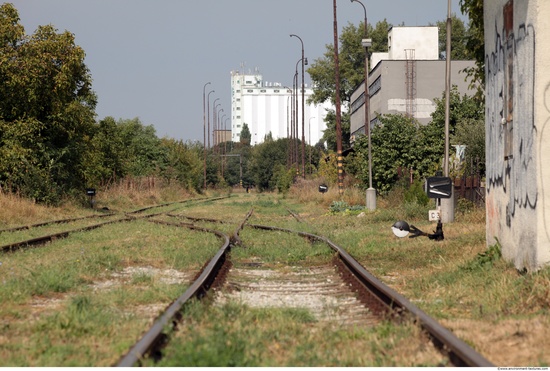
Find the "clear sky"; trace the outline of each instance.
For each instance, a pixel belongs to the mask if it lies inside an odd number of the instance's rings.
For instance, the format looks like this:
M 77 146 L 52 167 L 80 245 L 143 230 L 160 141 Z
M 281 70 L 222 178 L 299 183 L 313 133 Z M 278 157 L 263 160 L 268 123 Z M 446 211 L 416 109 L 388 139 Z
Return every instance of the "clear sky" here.
M 154 126 L 159 137 L 203 141 L 203 86 L 210 82 L 205 91 L 216 90 L 210 96 L 210 102 L 218 99 L 220 114 L 230 117 L 230 71 L 235 70 L 254 71 L 257 67 L 265 80 L 291 86 L 296 64 L 301 58 L 301 44 L 299 39 L 289 34 L 297 34 L 304 42 L 305 55 L 310 63 L 323 56 L 327 44 L 333 44 L 333 0 L 10 0 L 17 9 L 27 34 L 33 34 L 38 25 L 52 24 L 61 32 L 67 30 L 76 35 L 76 43 L 86 51 L 86 63 L 92 74 L 94 91 L 98 94 L 97 120 L 110 116 L 118 120 L 138 117 L 143 124 Z M 374 25 L 383 18 L 393 25 L 423 26 L 447 19 L 447 0 L 361 0 L 367 9 L 368 23 Z M 358 25 L 364 18 L 363 6 L 349 0 L 337 0 L 338 34 L 347 23 Z M 452 11 L 466 22 L 459 9 L 459 0 L 452 0 Z M 305 82 L 309 85 L 310 79 L 306 71 Z

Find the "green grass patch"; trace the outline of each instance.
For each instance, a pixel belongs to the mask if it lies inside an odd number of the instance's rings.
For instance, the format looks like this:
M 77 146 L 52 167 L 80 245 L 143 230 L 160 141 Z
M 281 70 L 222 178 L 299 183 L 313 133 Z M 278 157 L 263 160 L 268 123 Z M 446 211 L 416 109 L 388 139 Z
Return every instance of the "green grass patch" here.
M 363 326 L 343 327 L 317 322 L 309 312 L 301 309 L 263 308 L 252 308 L 234 303 L 228 303 L 222 306 L 213 306 L 202 303 L 194 303 L 185 309 L 184 321 L 165 350 L 165 357 L 157 364 L 150 360 L 145 365 L 150 366 L 191 367 L 328 367 L 336 366 L 345 367 L 373 367 L 403 365 L 415 366 L 420 365 L 435 366 L 441 359 L 424 360 L 420 356 L 417 361 L 412 360 L 411 353 L 403 352 L 403 346 L 413 337 L 421 336 L 415 325 L 399 326 L 386 322 L 376 327 Z M 397 352 L 402 355 L 396 358 Z

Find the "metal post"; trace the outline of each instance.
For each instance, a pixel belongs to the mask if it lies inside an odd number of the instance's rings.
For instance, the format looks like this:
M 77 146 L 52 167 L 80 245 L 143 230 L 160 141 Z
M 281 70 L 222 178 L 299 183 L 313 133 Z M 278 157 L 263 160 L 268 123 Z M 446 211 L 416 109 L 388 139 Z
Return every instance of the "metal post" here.
M 304 45 L 302 39 L 298 36 L 294 34 L 291 34 L 290 37 L 297 37 L 300 41 L 302 46 L 301 50 L 302 54 L 301 62 L 302 60 L 302 84 L 301 88 L 302 94 L 302 143 L 301 148 L 302 146 L 302 176 L 305 180 L 305 105 L 304 90 L 305 92 L 304 85 L 305 87 L 304 78 L 304 66 L 307 62 L 304 56 Z
M 341 112 L 340 89 L 339 57 L 338 56 L 338 44 L 337 21 L 337 9 L 336 0 L 333 0 L 333 15 L 334 51 L 335 85 L 336 126 L 337 155 L 338 184 L 339 195 L 341 196 L 344 190 L 343 183 L 343 167 L 342 144 Z
M 210 148 L 210 141 L 209 137 L 210 127 L 210 112 L 209 97 L 211 93 L 216 92 L 213 90 L 209 92 L 207 98 L 207 104 L 208 124 L 207 136 L 208 140 L 208 148 Z M 205 153 L 204 164 L 204 188 L 205 190 L 207 186 L 206 173 L 206 155 Z
M 448 0 L 448 7 L 446 29 L 446 79 L 445 102 L 445 138 L 444 161 L 444 176 L 449 178 L 449 136 L 450 114 L 450 99 L 451 77 L 451 28 L 452 24 L 451 13 L 451 0 Z M 454 187 L 452 187 L 452 193 L 451 198 L 443 199 L 441 205 L 441 222 L 445 223 L 454 222 Z
M 205 97 L 205 89 L 207 85 L 211 84 L 211 82 L 208 82 L 204 85 L 203 90 L 203 163 L 203 167 L 204 189 L 206 189 L 206 118 Z
M 368 32 L 367 13 L 365 5 L 360 0 L 351 0 L 351 2 L 357 2 L 364 8 L 364 39 L 362 40 L 362 44 L 365 48 L 364 84 L 364 96 L 365 104 L 364 102 L 365 130 L 365 134 L 368 139 L 368 163 L 369 183 L 369 187 L 366 192 L 366 206 L 368 210 L 376 210 L 376 191 L 373 187 L 372 182 L 372 160 L 370 120 L 370 98 L 368 76 L 369 76 L 368 59 L 368 49 L 372 43 L 370 39 L 368 39 Z

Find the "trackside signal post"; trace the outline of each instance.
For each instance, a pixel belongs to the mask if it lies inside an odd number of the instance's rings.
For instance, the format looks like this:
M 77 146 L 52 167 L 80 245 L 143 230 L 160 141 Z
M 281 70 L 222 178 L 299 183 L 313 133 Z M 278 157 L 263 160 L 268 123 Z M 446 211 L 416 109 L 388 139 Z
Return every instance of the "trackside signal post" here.
M 96 194 L 96 189 L 94 188 L 87 188 L 86 191 L 87 196 L 89 197 L 90 206 L 93 210 L 95 202 L 94 198 Z
M 426 187 L 426 191 L 429 198 L 436 199 L 437 210 L 429 210 L 429 220 L 432 221 L 441 220 L 441 199 L 448 199 L 452 197 L 453 192 L 453 188 L 452 181 L 450 177 L 435 176 L 427 179 Z

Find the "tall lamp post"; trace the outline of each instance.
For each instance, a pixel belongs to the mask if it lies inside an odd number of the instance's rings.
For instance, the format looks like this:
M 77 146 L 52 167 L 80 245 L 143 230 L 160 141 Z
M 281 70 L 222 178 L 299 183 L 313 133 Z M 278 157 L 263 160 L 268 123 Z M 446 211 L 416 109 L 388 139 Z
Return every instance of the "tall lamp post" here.
M 371 39 L 368 39 L 367 13 L 365 5 L 359 0 L 351 0 L 352 3 L 355 2 L 359 3 L 364 9 L 364 37 L 362 40 L 362 44 L 365 49 L 364 87 L 364 96 L 365 104 L 364 102 L 365 130 L 365 135 L 367 135 L 368 141 L 368 161 L 369 183 L 369 187 L 366 192 L 366 206 L 368 210 L 376 210 L 376 191 L 373 187 L 372 182 L 372 166 L 371 143 L 370 116 L 370 98 L 368 77 L 369 73 L 368 62 L 368 49 L 372 44 Z
M 213 90 L 209 92 L 207 96 L 207 105 L 208 125 L 208 129 L 207 133 L 208 141 L 208 149 L 210 146 L 209 137 L 210 117 L 210 109 L 209 98 L 211 93 L 215 92 L 215 90 Z M 204 188 L 205 190 L 207 186 L 206 175 L 206 154 L 204 157 Z
M 215 131 L 213 128 L 213 146 L 215 147 L 215 151 L 219 156 L 220 150 L 220 149 L 218 145 L 219 137 L 220 116 L 220 112 L 224 112 L 223 108 L 220 107 L 217 111 L 216 116 L 216 126 Z M 222 104 L 218 104 L 219 107 Z
M 445 138 L 444 161 L 444 176 L 449 178 L 449 137 L 450 115 L 450 99 L 451 77 L 451 32 L 452 28 L 451 9 L 451 0 L 448 0 L 447 18 L 446 27 L 446 66 L 445 111 Z M 441 208 L 440 221 L 444 223 L 454 222 L 454 187 L 451 187 L 451 198 L 447 198 L 441 199 Z
M 299 39 L 303 48 L 301 49 L 302 55 L 301 62 L 302 60 L 302 84 L 301 88 L 302 92 L 302 175 L 305 179 L 305 122 L 305 116 L 304 83 L 304 65 L 307 65 L 307 59 L 304 58 L 304 45 L 302 39 L 298 36 L 294 34 L 291 34 L 290 37 L 295 37 Z
M 206 98 L 205 89 L 207 85 L 211 84 L 211 82 L 207 82 L 203 87 L 203 157 L 204 167 L 203 171 L 204 185 L 204 189 L 206 189 L 206 113 L 205 102 Z
M 216 124 L 217 120 L 216 112 L 217 108 L 220 104 L 221 103 L 216 103 L 219 99 L 220 98 L 216 98 L 213 103 L 212 108 L 213 106 L 213 113 L 212 132 L 212 147 L 216 146 L 215 145 L 214 140 L 214 128 Z M 209 133 L 208 132 L 209 136 L 210 136 L 210 126 L 208 129 Z M 210 147 L 210 137 L 209 138 L 209 149 Z
M 308 123 L 308 128 L 309 132 L 308 136 L 309 152 L 309 160 L 310 170 L 310 174 L 312 174 L 312 157 L 311 138 L 311 120 L 317 118 L 315 117 L 310 117 Z

